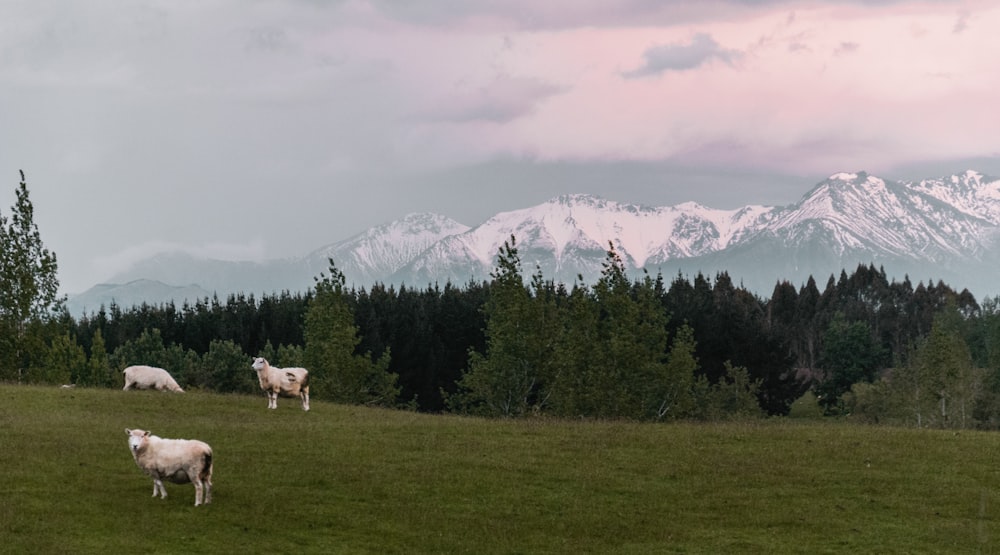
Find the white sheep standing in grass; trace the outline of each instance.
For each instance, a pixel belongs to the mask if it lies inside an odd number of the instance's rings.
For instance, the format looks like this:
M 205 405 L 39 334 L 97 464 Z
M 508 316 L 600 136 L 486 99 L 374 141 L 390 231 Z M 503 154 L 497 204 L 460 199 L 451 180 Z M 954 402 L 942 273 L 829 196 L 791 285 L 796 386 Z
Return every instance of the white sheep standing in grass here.
M 124 385 L 123 390 L 138 389 L 154 389 L 162 391 L 166 390 L 183 393 L 183 391 L 178 384 L 165 369 L 143 365 L 135 365 L 127 367 L 123 370 L 124 378 Z
M 166 439 L 153 435 L 148 431 L 126 428 L 130 450 L 137 465 L 147 474 L 153 478 L 153 498 L 159 493 L 164 500 L 167 496 L 162 480 L 167 480 L 174 483 L 193 483 L 195 490 L 195 506 L 211 503 L 213 456 L 212 448 L 204 442 L 198 440 Z
M 276 368 L 271 366 L 266 359 L 259 357 L 254 360 L 252 367 L 257 372 L 260 385 L 268 398 L 268 409 L 277 409 L 277 399 L 279 395 L 283 397 L 301 397 L 302 407 L 304 411 L 309 411 L 309 384 L 308 371 L 303 368 Z

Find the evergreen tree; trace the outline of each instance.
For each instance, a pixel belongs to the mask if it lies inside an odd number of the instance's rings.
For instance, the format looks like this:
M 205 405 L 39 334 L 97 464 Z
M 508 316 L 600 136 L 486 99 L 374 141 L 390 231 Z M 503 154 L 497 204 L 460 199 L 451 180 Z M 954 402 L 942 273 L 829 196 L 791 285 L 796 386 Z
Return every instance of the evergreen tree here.
M 9 220 L 0 213 L 0 379 L 11 379 L 22 380 L 25 369 L 32 365 L 31 356 L 40 356 L 44 349 L 44 341 L 30 333 L 39 329 L 33 322 L 43 322 L 49 319 L 61 305 L 62 301 L 58 296 L 57 262 L 56 255 L 44 247 L 38 228 L 34 221 L 34 211 L 22 171 L 15 204 L 12 208 Z M 36 367 L 41 360 L 35 360 Z
M 315 378 L 315 384 L 319 390 L 318 397 L 346 403 L 384 405 L 393 405 L 398 397 L 397 376 L 387 371 L 391 356 L 387 351 L 374 360 L 371 353 L 355 354 L 355 348 L 361 341 L 344 291 L 345 277 L 330 259 L 330 276 L 320 275 L 316 282 L 314 295 L 305 316 L 305 364 Z
M 91 344 L 90 353 L 87 366 L 87 378 L 84 385 L 95 387 L 112 387 L 114 384 L 114 377 L 111 372 L 108 354 L 106 350 L 105 344 L 101 330 L 98 328 L 94 333 Z

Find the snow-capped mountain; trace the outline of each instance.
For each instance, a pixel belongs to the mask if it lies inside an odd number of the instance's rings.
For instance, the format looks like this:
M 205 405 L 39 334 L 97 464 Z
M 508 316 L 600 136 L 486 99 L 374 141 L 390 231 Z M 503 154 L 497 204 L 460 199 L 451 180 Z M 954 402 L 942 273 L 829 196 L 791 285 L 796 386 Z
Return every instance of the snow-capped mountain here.
M 408 214 L 403 219 L 373 228 L 345 240 L 318 249 L 305 257 L 305 263 L 312 277 L 328 270 L 330 258 L 352 283 L 367 284 L 383 281 L 416 258 L 427 249 L 451 237 L 467 232 L 470 228 L 449 218 L 434 214 Z
M 476 228 L 445 238 L 424 251 L 390 277 L 390 281 L 420 284 L 436 281 L 460 283 L 489 276 L 500 246 L 513 235 L 525 272 L 531 274 L 537 266 L 545 277 L 571 284 L 581 274 L 587 284 L 600 273 L 609 245 L 613 244 L 627 266 L 634 268 L 653 267 L 667 260 L 688 258 L 722 250 L 734 241 L 738 241 L 754 223 L 774 209 L 758 206 L 750 206 L 735 210 L 714 210 L 692 203 L 656 208 L 615 202 L 587 195 L 566 195 L 531 208 L 497 214 Z
M 822 288 L 825 279 L 843 269 L 850 272 L 860 263 L 884 267 L 890 277 L 899 280 L 907 276 L 914 282 L 942 280 L 957 289 L 967 288 L 979 295 L 995 295 L 1000 291 L 993 283 L 992 275 L 998 268 L 1000 217 L 1000 180 L 972 172 L 940 179 L 915 182 L 892 182 L 861 172 L 835 174 L 817 185 L 797 203 L 776 209 L 765 215 L 740 240 L 729 248 L 701 257 L 678 262 L 683 269 L 709 273 L 725 270 L 748 286 L 766 295 L 779 278 L 800 284 L 813 275 Z
M 953 256 L 971 256 L 982 249 L 986 230 L 1000 224 L 1000 219 L 989 220 L 983 216 L 1000 207 L 1000 201 L 991 206 L 977 202 L 983 187 L 972 190 L 966 189 L 959 206 L 942 200 L 953 190 L 924 180 L 920 188 L 908 183 L 892 183 L 862 172 L 857 174 L 836 174 L 817 186 L 797 204 L 777 211 L 762 231 L 772 234 L 788 247 L 826 237 L 840 254 L 849 253 L 897 257 L 909 257 L 930 262 L 941 262 Z M 966 183 L 979 178 L 978 174 L 967 174 Z
M 635 278 L 644 269 L 670 279 L 679 272 L 689 276 L 727 271 L 734 280 L 766 297 L 779 279 L 801 284 L 812 275 L 821 286 L 829 276 L 852 270 L 860 263 L 883 266 L 893 280 L 909 276 L 913 282 L 941 279 L 956 289 L 968 288 L 977 295 L 996 295 L 1000 290 L 993 282 L 1000 263 L 1000 179 L 969 171 L 959 175 L 911 182 L 888 181 L 863 172 L 834 174 L 814 187 L 797 202 L 783 207 L 748 206 L 733 210 L 715 210 L 691 202 L 662 208 L 621 203 L 587 195 L 565 195 L 536 206 L 498 214 L 472 228 L 436 214 L 414 214 L 316 250 L 302 258 L 260 263 L 199 260 L 178 255 L 155 257 L 112 280 L 121 283 L 147 277 L 172 285 L 196 284 L 223 296 L 231 292 L 267 292 L 308 289 L 331 257 L 352 286 L 365 287 L 376 282 L 422 287 L 430 284 L 488 279 L 501 244 L 514 235 L 526 277 L 540 267 L 543 277 L 572 285 L 581 275 L 585 284 L 593 284 L 599 275 L 610 242 Z M 71 298 L 71 310 L 81 299 Z

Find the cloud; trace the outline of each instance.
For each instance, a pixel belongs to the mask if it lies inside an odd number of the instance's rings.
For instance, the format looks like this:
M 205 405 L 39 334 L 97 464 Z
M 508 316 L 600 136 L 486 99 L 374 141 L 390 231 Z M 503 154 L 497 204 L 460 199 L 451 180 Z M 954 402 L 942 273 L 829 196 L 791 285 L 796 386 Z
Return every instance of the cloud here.
M 99 272 L 105 278 L 127 271 L 139 262 L 158 255 L 183 253 L 201 259 L 212 259 L 232 261 L 261 261 L 266 258 L 262 241 L 258 240 L 246 244 L 210 243 L 199 245 L 191 245 L 168 241 L 155 240 L 131 246 L 110 255 L 96 257 L 92 263 L 95 273 Z
M 733 65 L 734 61 L 742 55 L 739 51 L 724 49 L 707 33 L 697 33 L 689 43 L 673 43 L 651 47 L 643 53 L 644 63 L 636 69 L 622 74 L 625 78 L 638 78 L 659 75 L 667 71 L 683 71 L 697 68 L 714 60 L 719 60 L 728 65 Z
M 470 90 L 463 90 L 439 99 L 434 106 L 423 111 L 420 118 L 435 121 L 462 123 L 473 122 L 506 123 L 531 114 L 539 103 L 552 96 L 563 92 L 564 88 L 533 78 L 516 78 L 499 75 L 492 83 Z
M 961 11 L 958 16 L 953 27 L 952 32 L 956 34 L 959 34 L 965 31 L 968 27 L 968 23 L 970 15 L 968 11 Z
M 841 43 L 834 49 L 834 55 L 838 56 L 852 53 L 856 51 L 860 48 L 860 44 L 855 42 L 850 42 L 846 41 Z

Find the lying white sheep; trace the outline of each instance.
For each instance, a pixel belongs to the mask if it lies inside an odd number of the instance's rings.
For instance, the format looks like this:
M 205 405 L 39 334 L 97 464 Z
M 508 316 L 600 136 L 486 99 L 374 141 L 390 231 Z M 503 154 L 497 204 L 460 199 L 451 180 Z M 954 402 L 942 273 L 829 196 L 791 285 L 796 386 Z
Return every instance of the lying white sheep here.
M 212 476 L 213 466 L 212 458 L 214 453 L 209 445 L 199 440 L 166 439 L 153 435 L 148 431 L 126 428 L 130 450 L 137 465 L 147 474 L 152 477 L 154 482 L 153 497 L 159 492 L 164 500 L 167 496 L 162 480 L 167 480 L 174 483 L 193 483 L 195 490 L 195 506 L 211 503 Z
M 303 410 L 309 411 L 309 395 L 308 372 L 305 368 L 276 368 L 271 366 L 266 359 L 259 357 L 254 360 L 252 368 L 257 371 L 259 381 L 261 388 L 268 396 L 268 409 L 277 409 L 277 396 L 290 397 L 301 397 Z
M 124 385 L 123 390 L 136 389 L 154 389 L 162 391 L 167 390 L 184 393 L 178 384 L 165 369 L 142 365 L 127 366 L 123 371 L 124 377 Z

